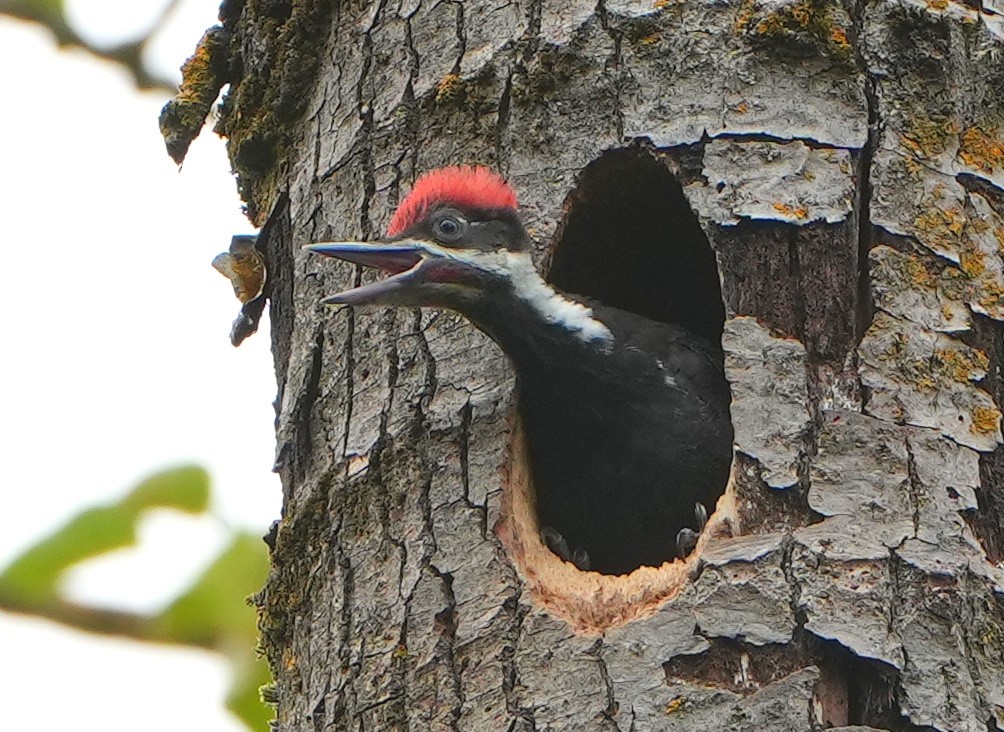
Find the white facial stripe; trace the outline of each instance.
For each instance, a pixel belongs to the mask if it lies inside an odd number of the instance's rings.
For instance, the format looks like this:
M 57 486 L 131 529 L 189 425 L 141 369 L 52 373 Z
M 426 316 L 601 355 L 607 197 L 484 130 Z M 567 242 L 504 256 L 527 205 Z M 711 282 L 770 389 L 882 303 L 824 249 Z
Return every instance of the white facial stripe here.
M 613 335 L 603 323 L 593 317 L 593 310 L 579 303 L 565 298 L 547 284 L 536 271 L 529 254 L 523 252 L 497 251 L 456 250 L 427 242 L 417 240 L 402 243 L 415 244 L 432 256 L 460 261 L 508 278 L 512 282 L 516 295 L 540 314 L 547 322 L 559 325 L 586 342 L 600 341 L 606 343 L 613 342 Z
M 500 252 L 502 260 L 501 266 L 509 273 L 517 296 L 526 302 L 548 322 L 561 326 L 574 333 L 582 340 L 586 342 L 600 341 L 609 342 L 613 340 L 612 334 L 604 324 L 593 317 L 593 312 L 590 308 L 564 297 L 544 282 L 535 269 L 528 253 Z

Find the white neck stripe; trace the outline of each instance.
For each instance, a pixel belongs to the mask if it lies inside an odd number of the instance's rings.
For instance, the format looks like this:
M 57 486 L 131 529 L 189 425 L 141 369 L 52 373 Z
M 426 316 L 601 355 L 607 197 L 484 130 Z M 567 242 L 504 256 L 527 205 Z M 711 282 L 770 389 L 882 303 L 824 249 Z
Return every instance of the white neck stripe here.
M 568 299 L 546 284 L 534 268 L 528 254 L 507 252 L 506 256 L 509 274 L 517 297 L 528 304 L 548 322 L 563 327 L 585 342 L 592 342 L 596 341 L 609 342 L 613 340 L 613 335 L 603 323 L 593 317 L 593 310 L 579 303 Z

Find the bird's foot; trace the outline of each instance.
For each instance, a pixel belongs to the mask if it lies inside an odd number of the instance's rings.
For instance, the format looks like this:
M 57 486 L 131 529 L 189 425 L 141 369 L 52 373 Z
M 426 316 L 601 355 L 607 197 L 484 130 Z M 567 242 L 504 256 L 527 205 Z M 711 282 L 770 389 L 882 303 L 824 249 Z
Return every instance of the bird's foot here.
M 694 508 L 694 515 L 697 526 L 696 532 L 688 527 L 682 528 L 678 533 L 676 539 L 677 552 L 680 558 L 685 559 L 695 549 L 700 536 L 707 524 L 708 518 L 707 508 L 701 502 L 696 502 Z
M 588 571 L 591 565 L 588 554 L 583 548 L 570 549 L 566 540 L 558 531 L 549 526 L 544 526 L 540 532 L 541 540 L 548 548 L 552 552 L 565 562 L 569 562 L 582 571 Z
M 571 554 L 567 542 L 562 535 L 550 526 L 544 526 L 540 532 L 540 538 L 550 551 L 555 554 L 564 561 L 571 561 Z
M 689 555 L 696 547 L 699 538 L 699 534 L 688 527 L 685 527 L 679 530 L 676 539 L 676 545 L 678 554 L 681 559 L 686 559 Z
M 703 532 L 708 520 L 708 513 L 706 508 L 703 503 L 697 502 L 695 505 L 695 518 L 697 522 L 698 532 L 699 533 Z

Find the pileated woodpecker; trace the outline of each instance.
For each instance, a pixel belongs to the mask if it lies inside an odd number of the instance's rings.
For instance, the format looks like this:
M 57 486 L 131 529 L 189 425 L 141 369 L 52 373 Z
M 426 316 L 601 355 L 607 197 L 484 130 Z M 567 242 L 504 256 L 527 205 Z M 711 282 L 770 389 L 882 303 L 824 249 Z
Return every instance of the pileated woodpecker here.
M 485 168 L 454 167 L 433 171 L 420 178 L 395 213 L 385 239 L 372 242 L 333 242 L 309 244 L 305 249 L 387 272 L 391 276 L 326 298 L 325 304 L 382 305 L 449 308 L 464 315 L 503 349 L 516 369 L 519 411 L 525 428 L 542 537 L 552 551 L 581 568 L 608 574 L 625 574 L 644 564 L 657 566 L 691 550 L 707 516 L 725 487 L 732 457 L 732 429 L 729 414 L 730 391 L 724 375 L 720 349 L 683 329 L 555 290 L 535 270 L 530 255 L 531 242 L 517 214 L 515 193 L 500 177 Z

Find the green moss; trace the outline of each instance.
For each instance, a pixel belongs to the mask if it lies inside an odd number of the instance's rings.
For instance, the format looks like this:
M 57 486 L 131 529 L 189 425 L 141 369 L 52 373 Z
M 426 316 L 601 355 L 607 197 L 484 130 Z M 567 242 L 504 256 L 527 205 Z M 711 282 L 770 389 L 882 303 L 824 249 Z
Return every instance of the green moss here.
M 515 103 L 536 103 L 554 98 L 562 90 L 580 83 L 582 78 L 595 75 L 595 70 L 590 65 L 588 59 L 573 50 L 565 50 L 554 48 L 546 48 L 541 50 L 530 63 L 525 74 L 513 75 L 512 98 Z
M 229 32 L 221 26 L 214 26 L 203 35 L 193 54 L 182 66 L 182 81 L 178 92 L 162 109 L 159 122 L 161 134 L 164 138 L 168 153 L 177 164 L 182 163 L 192 142 L 198 136 L 221 89 L 230 79 Z
M 283 172 L 288 153 L 293 124 L 304 112 L 321 61 L 335 0 L 248 0 L 240 13 L 229 14 L 225 27 L 233 26 L 229 49 L 235 68 L 239 68 L 221 105 L 217 133 L 228 139 L 228 151 L 249 216 L 256 225 L 262 226 L 280 187 L 284 184 Z M 254 56 L 244 57 L 244 49 L 254 49 Z
M 202 127 L 222 87 L 231 84 L 222 102 L 216 132 L 229 140 L 228 151 L 249 216 L 256 225 L 262 226 L 276 194 L 288 149 L 292 124 L 304 111 L 320 62 L 335 0 L 227 0 L 220 9 L 224 25 L 209 29 L 183 67 L 183 81 L 177 95 L 164 106 L 159 123 L 169 153 L 179 164 Z M 252 49 L 254 55 L 244 56 L 246 49 Z

